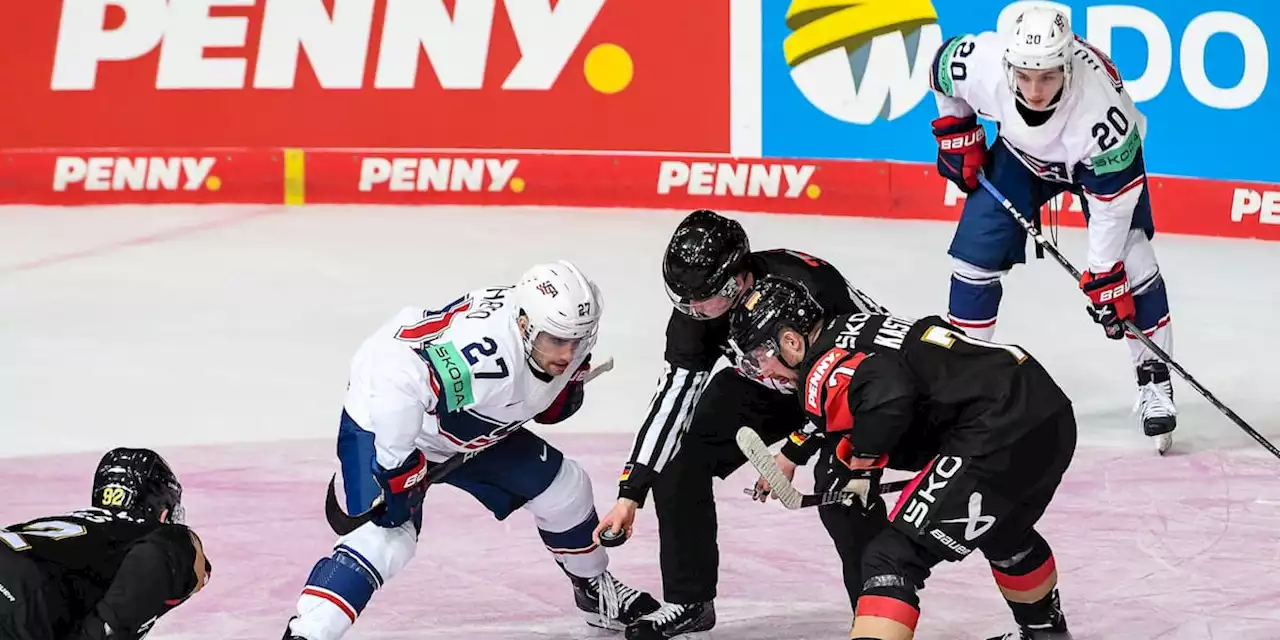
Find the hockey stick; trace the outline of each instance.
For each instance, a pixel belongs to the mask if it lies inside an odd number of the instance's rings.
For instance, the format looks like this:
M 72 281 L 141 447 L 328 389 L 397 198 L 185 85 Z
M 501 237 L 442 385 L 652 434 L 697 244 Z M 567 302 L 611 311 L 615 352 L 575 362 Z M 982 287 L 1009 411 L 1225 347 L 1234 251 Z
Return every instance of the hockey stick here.
M 357 515 L 348 515 L 337 500 L 335 482 L 336 484 L 336 472 L 331 478 L 326 494 L 325 509 L 326 518 L 332 530 L 339 536 L 344 536 L 376 518 L 386 510 L 385 502 L 378 502 L 367 511 Z M 428 470 L 428 474 L 423 487 L 428 487 L 447 476 L 470 459 L 484 450 L 456 454 Z M 608 356 L 598 365 L 592 367 L 583 378 L 584 385 L 614 368 L 614 359 Z
M 802 494 L 783 473 L 777 465 L 774 455 L 756 431 L 748 427 L 741 427 L 736 434 L 736 443 L 751 464 L 769 484 L 770 490 L 774 497 L 787 508 L 792 510 L 845 502 L 851 499 L 859 499 L 857 494 L 835 490 L 817 494 Z M 911 480 L 899 480 L 880 484 L 880 493 L 893 493 L 902 491 Z M 744 489 L 745 492 L 751 493 L 751 489 Z
M 1137 339 L 1159 359 L 1176 372 L 1193 388 L 1274 456 L 1280 459 L 1280 450 L 1213 395 L 1130 320 L 1125 320 L 1123 324 L 1126 330 Z M 978 177 L 980 183 L 1012 216 L 1044 251 L 1054 258 L 1078 283 L 1083 275 L 1057 250 L 1056 246 L 1046 240 L 1030 220 L 1021 215 L 1010 201 L 1001 194 L 985 175 L 980 173 Z

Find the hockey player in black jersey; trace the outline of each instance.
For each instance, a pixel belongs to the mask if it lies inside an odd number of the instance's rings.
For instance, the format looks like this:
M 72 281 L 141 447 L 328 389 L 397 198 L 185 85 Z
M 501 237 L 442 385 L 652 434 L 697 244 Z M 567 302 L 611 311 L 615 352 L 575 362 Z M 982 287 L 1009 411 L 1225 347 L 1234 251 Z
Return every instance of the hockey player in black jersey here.
M 757 279 L 778 272 L 806 283 L 826 308 L 838 313 L 879 311 L 881 307 L 850 286 L 835 267 L 815 257 L 789 250 L 752 252 L 741 224 L 704 209 L 689 214 L 676 228 L 663 259 L 663 278 L 674 307 L 666 329 L 665 370 L 621 476 L 618 502 L 596 530 L 630 531 L 637 511 L 652 487 L 659 525 L 661 568 L 666 605 L 629 626 L 626 637 L 631 640 L 660 639 L 713 628 L 719 558 L 716 537 L 717 525 L 712 485 L 714 478 L 725 478 L 746 461 L 733 439 L 740 426 L 754 427 L 767 442 L 776 442 L 795 432 L 777 460 L 790 475 L 811 456 L 817 442 L 805 440 L 801 431 L 806 419 L 793 400 L 793 385 L 745 374 L 732 366 L 711 374 L 718 360 L 728 352 L 729 311 Z M 820 509 L 820 516 L 842 557 L 849 558 L 844 578 L 851 601 L 856 601 L 861 581 L 857 561 L 863 547 L 885 523 L 884 506 L 870 510 L 834 505 Z M 826 478 L 825 464 L 815 465 L 815 477 Z
M 801 406 L 810 420 L 826 433 L 824 456 L 831 459 L 831 482 L 823 488 L 846 490 L 874 502 L 883 467 L 919 471 L 889 514 L 890 524 L 869 544 L 861 563 L 865 581 L 850 637 L 856 640 L 911 640 L 920 611 L 917 593 L 937 563 L 965 559 L 974 549 L 982 551 L 1019 627 L 1018 637 L 1029 640 L 1065 640 L 1070 638 L 1059 604 L 1054 559 L 1048 544 L 1034 528 L 1053 496 L 1075 452 L 1076 426 L 1070 401 L 1044 368 L 1022 348 L 976 340 L 935 315 L 915 321 L 885 314 L 826 313 L 801 282 L 773 277 L 760 280 L 732 316 L 732 340 L 745 369 L 796 382 Z
M 9 640 L 137 640 L 147 635 L 158 618 L 187 600 L 205 586 L 211 571 L 198 536 L 182 524 L 181 485 L 165 461 L 155 452 L 145 449 L 118 448 L 107 453 L 100 461 L 94 479 L 92 507 L 60 515 L 39 518 L 0 529 L 0 637 Z

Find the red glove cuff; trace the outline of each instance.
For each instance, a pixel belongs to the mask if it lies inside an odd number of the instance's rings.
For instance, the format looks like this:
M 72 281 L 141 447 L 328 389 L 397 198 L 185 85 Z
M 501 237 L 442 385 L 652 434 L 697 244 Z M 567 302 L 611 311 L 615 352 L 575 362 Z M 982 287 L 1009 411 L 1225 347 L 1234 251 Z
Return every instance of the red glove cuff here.
M 847 467 L 851 469 L 877 469 L 884 468 L 888 462 L 888 455 L 881 455 L 873 458 L 859 455 L 854 452 L 852 445 L 847 435 L 838 442 L 835 454 L 837 459 Z

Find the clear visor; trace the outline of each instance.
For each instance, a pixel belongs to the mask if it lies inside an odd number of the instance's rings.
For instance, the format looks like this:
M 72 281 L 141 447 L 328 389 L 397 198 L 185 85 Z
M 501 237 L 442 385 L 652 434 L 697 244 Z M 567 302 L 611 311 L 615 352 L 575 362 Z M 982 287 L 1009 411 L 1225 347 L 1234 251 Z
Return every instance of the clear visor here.
M 737 277 L 732 277 L 715 293 L 708 297 L 699 299 L 684 298 L 676 294 L 667 286 L 666 291 L 676 309 L 684 314 L 700 320 L 714 319 L 723 315 L 731 309 L 741 293 Z
M 569 366 L 572 362 L 579 360 L 592 350 L 596 341 L 596 332 L 580 338 L 562 338 L 548 333 L 544 331 L 540 331 L 532 342 L 532 349 L 535 362 L 541 367 L 551 373 L 558 375 L 555 369 L 562 369 Z
M 737 367 L 746 375 L 756 378 L 763 378 L 767 377 L 764 370 L 766 362 L 772 358 L 776 357 L 779 351 L 776 340 L 771 339 L 748 351 L 743 351 L 734 343 L 733 348 L 737 358 Z
M 180 503 L 172 507 L 166 521 L 173 524 L 185 524 L 186 520 L 185 507 Z

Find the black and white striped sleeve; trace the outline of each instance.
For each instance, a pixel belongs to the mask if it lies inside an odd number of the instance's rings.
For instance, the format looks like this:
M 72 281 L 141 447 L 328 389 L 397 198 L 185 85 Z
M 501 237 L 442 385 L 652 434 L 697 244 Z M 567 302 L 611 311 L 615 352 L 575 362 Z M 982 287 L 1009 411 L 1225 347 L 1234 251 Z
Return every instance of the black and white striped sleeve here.
M 682 437 L 687 430 L 696 405 L 711 376 L 711 371 L 722 353 L 721 346 L 727 339 L 727 321 L 698 321 L 674 311 L 668 326 L 664 369 L 636 437 L 631 453 L 619 479 L 619 497 L 632 499 L 643 505 L 649 488 L 658 474 L 679 450 Z

